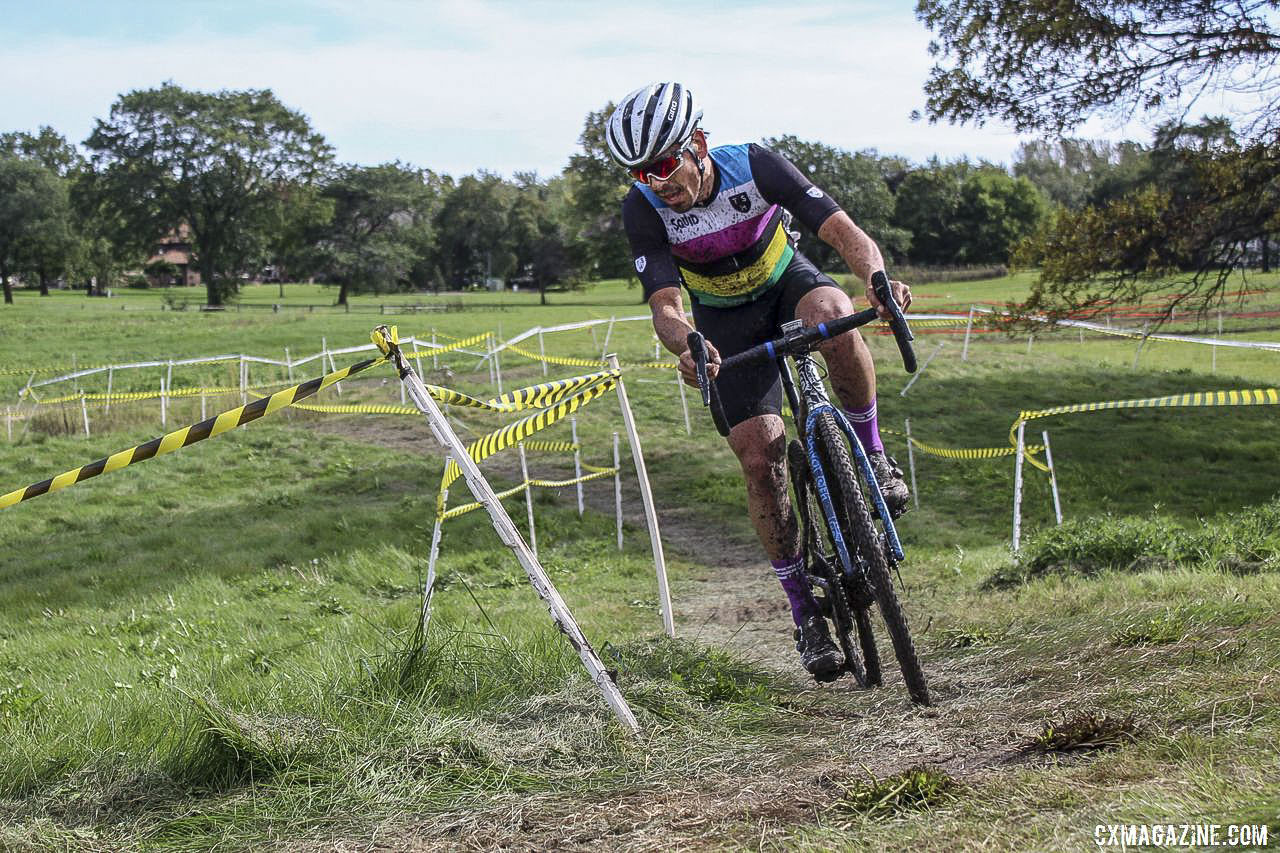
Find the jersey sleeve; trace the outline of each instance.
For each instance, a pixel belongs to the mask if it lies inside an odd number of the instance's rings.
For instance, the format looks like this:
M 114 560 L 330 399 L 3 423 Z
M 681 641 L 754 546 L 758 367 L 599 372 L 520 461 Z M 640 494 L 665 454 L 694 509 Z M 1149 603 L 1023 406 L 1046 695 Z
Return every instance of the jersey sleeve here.
M 668 287 L 680 287 L 682 280 L 670 250 L 670 243 L 661 219 L 657 212 L 634 186 L 623 202 L 622 209 L 623 224 L 631 248 L 634 267 L 643 287 L 645 302 L 656 292 Z
M 758 189 L 765 200 L 780 205 L 794 215 L 799 221 L 816 234 L 820 226 L 832 215 L 841 210 L 840 205 L 803 175 L 799 169 L 783 156 L 761 145 L 751 144 L 748 150 L 750 166 Z

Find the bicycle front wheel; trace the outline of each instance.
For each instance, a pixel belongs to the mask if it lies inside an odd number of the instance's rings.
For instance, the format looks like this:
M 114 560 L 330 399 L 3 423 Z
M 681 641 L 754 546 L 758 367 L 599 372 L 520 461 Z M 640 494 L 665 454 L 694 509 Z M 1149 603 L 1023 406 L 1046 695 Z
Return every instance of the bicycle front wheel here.
M 843 432 L 831 412 L 822 412 L 814 421 L 814 436 L 829 476 L 832 494 L 846 539 L 846 546 L 856 550 L 866 563 L 867 579 L 884 620 L 911 699 L 922 706 L 930 704 L 927 683 L 910 634 L 906 616 L 902 609 L 893 586 L 887 558 L 878 532 L 872 520 L 860 481 L 855 475 Z

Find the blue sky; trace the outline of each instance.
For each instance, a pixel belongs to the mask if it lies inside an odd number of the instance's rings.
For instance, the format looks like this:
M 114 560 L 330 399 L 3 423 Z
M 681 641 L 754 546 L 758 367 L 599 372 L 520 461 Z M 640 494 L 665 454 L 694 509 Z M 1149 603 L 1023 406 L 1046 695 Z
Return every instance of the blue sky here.
M 928 31 L 913 18 L 911 0 L 872 2 L 699 2 L 593 3 L 490 0 L 443 2 L 304 0 L 266 2 L 80 2 L 0 0 L 0 131 L 52 126 L 75 142 L 83 140 L 121 92 L 155 87 L 168 80 L 195 90 L 271 88 L 283 102 L 307 115 L 344 162 L 375 163 L 397 159 L 459 176 L 483 168 L 509 175 L 518 169 L 557 174 L 575 149 L 585 114 L 653 79 L 679 79 L 699 95 L 714 145 L 790 133 L 852 150 L 872 148 L 918 160 L 967 156 L 1009 162 L 1020 138 L 997 124 L 980 129 L 909 121 L 909 112 L 923 106 L 922 86 L 929 68 Z M 1126 129 L 1097 125 L 1084 129 L 1094 136 L 1124 137 Z M 1148 133 L 1133 127 L 1127 135 L 1146 140 Z

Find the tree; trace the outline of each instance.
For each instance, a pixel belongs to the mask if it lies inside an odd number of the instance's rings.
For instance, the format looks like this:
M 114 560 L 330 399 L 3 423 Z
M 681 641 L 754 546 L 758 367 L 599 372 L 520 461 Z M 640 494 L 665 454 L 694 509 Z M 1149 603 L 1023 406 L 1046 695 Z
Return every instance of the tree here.
M 607 120 L 614 110 L 614 104 L 610 102 L 598 111 L 587 113 L 579 140 L 581 152 L 573 154 L 563 174 L 569 183 L 569 202 L 576 224 L 573 248 L 580 264 L 591 277 L 635 279 L 630 250 L 621 218 L 621 204 L 632 183 L 626 172 L 615 163 L 608 154 L 604 131 Z
M 515 193 L 508 215 L 507 237 L 515 261 L 514 268 L 518 276 L 538 289 L 541 304 L 546 304 L 546 293 L 549 286 L 565 283 L 576 275 L 570 249 L 570 240 L 564 214 L 565 178 L 557 178 L 545 183 L 538 180 L 536 175 L 529 173 L 516 173 Z
M 463 177 L 443 201 L 437 211 L 434 220 L 440 267 L 446 283 L 458 286 L 477 284 L 489 277 L 504 277 L 514 268 L 515 260 L 506 237 L 507 217 L 514 189 L 494 173 L 481 172 L 476 175 Z
M 99 120 L 87 142 L 95 169 L 101 172 L 101 197 L 139 239 L 151 243 L 184 223 L 188 225 L 210 305 L 219 305 L 237 285 L 236 274 L 252 260 L 264 257 L 269 228 L 280 220 L 279 208 L 288 203 L 291 187 L 311 184 L 321 177 L 331 162 L 331 149 L 303 115 L 287 108 L 268 90 L 195 92 L 167 83 L 157 89 L 134 91 L 120 97 L 111 109 L 109 120 Z
M 899 258 L 905 254 L 911 236 L 904 230 L 893 226 L 894 198 L 886 181 L 882 160 L 873 152 L 853 153 L 817 142 L 806 142 L 789 135 L 765 140 L 765 145 L 787 158 L 817 186 L 825 191 L 845 209 L 856 223 L 875 239 L 884 251 Z M 802 235 L 799 244 L 800 250 L 821 269 L 830 270 L 841 263 L 838 253 L 799 223 L 795 223 Z
M 1183 296 L 1169 304 L 1205 310 L 1221 300 L 1232 265 L 1244 263 L 1247 245 L 1259 242 L 1265 247 L 1280 228 L 1280 87 L 1277 76 L 1280 49 L 1275 0 L 1115 0 L 1104 3 L 1052 0 L 918 0 L 917 15 L 936 33 L 930 51 L 940 59 L 926 84 L 928 118 L 980 124 L 995 116 L 1021 130 L 1061 134 L 1097 114 L 1166 120 L 1155 145 L 1189 182 L 1177 188 L 1159 182 L 1113 186 L 1104 193 L 1094 192 L 1093 207 L 1061 212 L 1017 254 L 1046 265 L 1029 306 L 1059 314 L 1095 306 L 1107 298 L 1142 297 L 1161 289 L 1159 278 L 1173 276 Z M 1245 114 L 1237 147 L 1222 145 L 1222 128 L 1208 125 L 1191 134 L 1195 143 L 1162 146 L 1162 139 L 1184 138 L 1185 117 L 1199 96 L 1224 93 L 1251 96 L 1255 104 Z M 1165 173 L 1153 167 L 1152 179 Z
M 68 216 L 66 186 L 55 173 L 36 162 L 0 154 L 0 286 L 5 304 L 13 304 L 11 275 L 19 271 L 29 271 L 39 266 L 41 253 L 48 250 L 50 234 L 64 228 Z
M 337 304 L 346 304 L 349 291 L 387 291 L 407 283 L 409 273 L 417 259 L 417 243 L 413 233 L 415 226 L 429 219 L 432 211 L 431 199 L 421 171 L 397 162 L 370 167 L 345 166 L 322 192 L 332 207 L 332 220 L 320 230 L 318 247 L 322 268 L 340 283 Z
M 0 134 L 0 153 L 39 164 L 54 178 L 46 183 L 48 209 L 38 232 L 29 234 L 22 242 L 20 257 L 12 259 L 20 264 L 16 271 L 33 276 L 39 283 L 41 296 L 49 296 L 49 282 L 64 275 L 73 264 L 81 247 L 69 200 L 69 177 L 85 165 L 80 153 L 52 128 L 43 126 L 34 134 L 19 132 Z

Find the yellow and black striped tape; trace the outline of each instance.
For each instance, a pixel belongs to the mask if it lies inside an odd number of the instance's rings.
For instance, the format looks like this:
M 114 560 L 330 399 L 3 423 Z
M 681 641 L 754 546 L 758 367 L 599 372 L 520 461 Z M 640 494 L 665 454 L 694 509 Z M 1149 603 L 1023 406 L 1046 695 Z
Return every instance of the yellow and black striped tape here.
M 436 333 L 439 336 L 455 342 L 441 347 L 436 347 L 429 350 L 422 350 L 415 352 L 401 351 L 404 357 L 410 359 L 419 359 L 437 356 L 483 342 L 495 337 L 493 332 L 485 332 L 463 339 L 459 339 L 453 336 Z
M 528 487 L 561 488 L 611 475 L 617 472 L 616 468 L 600 468 L 587 475 L 571 479 L 554 481 L 539 479 L 532 479 L 495 495 L 500 500 L 525 491 Z M 441 522 L 466 514 L 483 506 L 482 502 L 474 501 L 444 511 L 438 514 Z
M 32 498 L 61 489 L 99 475 L 112 472 L 157 456 L 163 455 L 228 431 L 289 406 L 357 373 L 385 362 L 384 357 L 366 360 L 326 375 L 258 399 L 200 422 L 32 485 L 0 496 L 0 510 Z
M 1022 411 L 1011 426 L 1009 436 L 1010 444 L 1016 446 L 1018 425 L 1034 419 L 1057 415 L 1120 409 L 1180 407 L 1280 405 L 1280 389 L 1268 388 L 1184 393 L 1184 394 L 1150 398 L 1073 404 L 1032 411 Z M 1048 467 L 1028 456 L 1028 461 L 1044 471 Z
M 553 406 L 531 414 L 514 423 L 499 429 L 472 442 L 467 449 L 468 455 L 477 464 L 492 455 L 523 440 L 532 434 L 548 427 L 581 408 L 616 386 L 618 379 L 616 375 L 606 374 L 603 380 L 557 403 Z M 441 484 L 441 492 L 459 477 L 461 472 L 456 463 L 452 459 L 446 467 Z
M 927 444 L 918 440 L 914 436 L 909 439 L 912 446 L 925 454 L 952 459 L 988 459 L 1009 456 L 1016 454 L 1016 448 L 1009 447 L 993 448 L 950 448 Z M 905 437 L 905 433 L 890 429 L 881 428 L 880 433 L 885 434 Z M 1037 453 L 1043 450 L 1043 446 L 1035 445 L 1029 445 L 1024 449 L 1029 453 Z
M 155 399 L 162 397 L 179 398 L 203 395 L 223 395 L 241 393 L 240 386 L 194 386 L 167 389 L 163 392 L 156 390 L 133 392 L 84 392 L 64 395 L 59 397 L 34 400 L 37 405 L 52 405 L 84 399 L 89 402 L 125 402 Z M 279 380 L 245 386 L 244 390 L 253 391 L 287 384 L 289 380 Z

